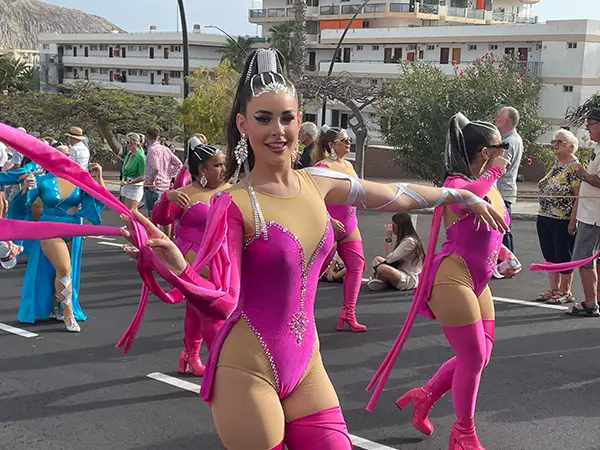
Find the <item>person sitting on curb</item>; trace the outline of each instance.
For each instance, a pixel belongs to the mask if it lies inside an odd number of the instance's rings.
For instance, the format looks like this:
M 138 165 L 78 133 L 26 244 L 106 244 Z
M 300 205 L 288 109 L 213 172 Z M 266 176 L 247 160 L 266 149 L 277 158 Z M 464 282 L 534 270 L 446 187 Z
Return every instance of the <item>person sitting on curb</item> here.
M 405 213 L 397 213 L 392 218 L 392 223 L 385 225 L 385 251 L 386 257 L 378 256 L 374 258 L 373 263 L 374 272 L 367 284 L 368 288 L 373 291 L 385 289 L 391 286 L 403 291 L 416 289 L 418 282 L 418 277 L 421 271 L 425 254 L 422 243 L 413 225 L 410 214 Z M 396 241 L 392 250 L 392 234 L 396 234 Z

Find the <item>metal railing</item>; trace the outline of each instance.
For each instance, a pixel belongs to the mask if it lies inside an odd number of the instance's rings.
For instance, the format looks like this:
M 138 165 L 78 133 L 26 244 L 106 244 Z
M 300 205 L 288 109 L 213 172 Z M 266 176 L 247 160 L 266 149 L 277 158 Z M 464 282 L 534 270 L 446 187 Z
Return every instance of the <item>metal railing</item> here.
M 267 16 L 267 9 L 250 9 L 250 18 L 266 18 Z
M 269 18 L 278 17 L 284 17 L 286 16 L 286 12 L 285 8 L 271 8 L 269 9 L 268 10 L 268 16 Z
M 390 3 L 389 6 L 389 12 L 405 13 L 412 12 L 410 4 L 402 3 Z
M 340 13 L 340 6 L 338 5 L 331 5 L 329 6 L 321 6 L 319 10 L 319 14 L 322 15 L 339 15 Z
M 421 3 L 419 11 L 422 13 L 439 15 L 439 5 L 422 4 Z

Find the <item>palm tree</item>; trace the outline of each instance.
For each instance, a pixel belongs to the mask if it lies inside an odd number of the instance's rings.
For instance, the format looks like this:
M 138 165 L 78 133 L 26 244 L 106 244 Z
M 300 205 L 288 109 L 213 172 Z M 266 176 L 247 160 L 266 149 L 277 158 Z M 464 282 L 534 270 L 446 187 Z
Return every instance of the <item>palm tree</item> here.
M 251 47 L 255 42 L 254 38 L 246 36 L 239 36 L 236 41 L 230 38 L 227 39 L 227 44 L 223 50 L 223 59 L 228 59 L 233 67 L 240 73 L 243 69 L 247 54 L 251 52 Z
M 306 0 L 294 0 L 294 18 L 295 16 L 293 36 L 294 43 L 290 57 L 290 75 L 293 81 L 297 84 L 302 79 L 304 72 L 306 60 Z
M 24 61 L 10 59 L 4 55 L 0 55 L 0 91 L 11 90 L 22 90 L 24 81 L 28 75 L 28 69 L 30 69 Z
M 272 47 L 281 52 L 285 59 L 286 63 L 289 63 L 293 55 L 294 45 L 295 47 L 294 37 L 296 26 L 296 21 L 287 21 L 279 24 L 275 25 L 269 29 L 269 41 Z

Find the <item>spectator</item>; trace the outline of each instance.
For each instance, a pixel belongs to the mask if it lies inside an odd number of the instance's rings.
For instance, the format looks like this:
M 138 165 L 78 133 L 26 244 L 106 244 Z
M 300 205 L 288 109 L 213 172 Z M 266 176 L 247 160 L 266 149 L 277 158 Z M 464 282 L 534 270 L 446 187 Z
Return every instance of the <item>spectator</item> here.
M 563 263 L 571 261 L 575 239 L 576 225 L 576 210 L 574 206 L 574 197 L 578 197 L 581 182 L 575 173 L 579 162 L 575 155 L 579 144 L 577 139 L 569 130 L 560 130 L 555 133 L 552 143 L 557 161 L 553 167 L 539 183 L 539 210 L 537 220 L 537 232 L 540 245 L 545 261 L 553 263 Z M 571 290 L 573 279 L 574 270 L 568 270 L 560 273 L 549 272 L 549 288 L 546 292 L 539 295 L 535 300 L 553 304 L 561 304 L 570 302 L 574 300 Z
M 90 159 L 90 152 L 88 148 L 84 143 L 85 137 L 81 128 L 72 126 L 67 134 L 69 146 L 69 157 L 74 161 L 82 168 L 87 171 Z
M 124 203 L 130 210 L 136 210 L 143 197 L 143 187 L 146 170 L 146 157 L 142 149 L 139 134 L 135 133 L 129 133 L 126 138 L 126 147 L 127 153 L 124 159 L 121 170 L 121 188 L 120 193 Z
M 520 117 L 519 113 L 514 107 L 503 107 L 494 119 L 496 126 L 502 135 L 502 142 L 510 144 L 503 157 L 509 161 L 504 174 L 498 179 L 497 186 L 502 196 L 509 214 L 511 214 L 511 206 L 516 201 L 517 191 L 517 176 L 524 150 L 523 141 L 516 129 L 519 123 Z M 504 234 L 503 243 L 513 254 L 514 252 L 514 242 L 512 233 L 510 231 Z
M 312 155 L 319 132 L 317 126 L 311 122 L 306 122 L 301 125 L 299 135 L 300 141 L 305 147 L 298 161 L 295 162 L 294 169 L 300 169 L 312 166 Z
M 384 234 L 385 240 L 385 251 L 386 257 L 377 256 L 373 261 L 374 273 L 366 284 L 369 289 L 375 291 L 384 289 L 391 286 L 399 290 L 411 290 L 416 288 L 418 284 L 418 277 L 421 271 L 425 254 L 422 243 L 413 225 L 410 214 L 405 213 L 397 213 L 392 218 L 392 223 L 386 225 Z M 396 235 L 396 241 L 392 250 L 392 235 Z
M 574 208 L 576 210 L 577 226 L 576 236 L 572 259 L 579 260 L 591 257 L 597 253 L 600 247 L 600 149 L 596 147 L 586 170 L 579 164 L 576 169 L 576 173 L 582 182 L 580 189 L 580 198 L 576 200 Z M 597 297 L 598 291 L 598 277 L 596 260 L 593 260 L 579 269 L 584 292 L 584 301 L 575 305 L 566 313 L 573 316 L 600 317 Z M 587 115 L 587 127 L 591 140 L 600 143 L 600 108 L 595 108 Z
M 160 137 L 159 130 L 155 127 L 149 127 L 146 133 L 146 140 L 148 144 L 148 149 L 146 163 L 146 175 L 144 183 L 144 202 L 147 209 L 149 217 L 151 217 L 151 211 L 163 192 L 169 189 L 171 180 L 176 177 L 183 164 L 171 150 L 158 142 Z

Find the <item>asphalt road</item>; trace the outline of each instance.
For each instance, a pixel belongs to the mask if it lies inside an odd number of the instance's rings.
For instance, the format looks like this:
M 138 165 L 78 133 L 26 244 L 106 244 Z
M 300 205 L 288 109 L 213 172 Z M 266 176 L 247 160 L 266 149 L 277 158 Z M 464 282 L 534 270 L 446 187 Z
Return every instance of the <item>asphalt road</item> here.
M 5 450 L 109 450 L 222 449 L 213 428 L 209 409 L 194 392 L 147 377 L 156 372 L 198 385 L 202 379 L 176 374 L 176 364 L 181 349 L 183 307 L 151 301 L 141 329 L 128 357 L 114 345 L 126 328 L 137 306 L 140 282 L 132 262 L 123 255 L 116 240 L 86 239 L 83 259 L 81 301 L 88 318 L 79 335 L 67 334 L 60 322 L 46 321 L 30 326 L 15 322 L 25 264 L 0 273 L 0 322 L 38 335 L 28 338 L 0 330 L 0 449 Z M 541 450 L 566 449 L 590 450 L 600 448 L 599 394 L 599 320 L 568 318 L 558 309 L 497 301 L 496 347 L 482 380 L 476 420 L 480 439 L 488 450 Z M 388 449 L 445 450 L 453 413 L 450 396 L 442 398 L 430 416 L 437 430 L 431 438 L 420 435 L 410 424 L 412 410 L 400 412 L 393 403 L 406 389 L 423 384 L 451 354 L 437 323 L 419 318 L 374 413 L 364 411 L 369 395 L 364 389 L 394 339 L 409 308 L 410 296 L 393 291 L 370 293 L 364 287 L 359 300 L 358 316 L 370 329 L 362 334 L 335 332 L 336 318 L 341 302 L 341 285 L 324 283 L 319 289 L 316 314 L 324 361 L 335 386 L 357 449 L 384 450 Z M 545 275 L 524 273 L 514 280 L 492 281 L 492 290 L 497 297 L 528 300 L 545 289 Z M 514 222 L 518 254 L 525 266 L 541 259 L 533 222 Z M 369 259 L 384 248 L 381 231 L 388 215 L 365 213 L 359 219 Z M 418 216 L 418 229 L 424 241 L 428 235 L 431 216 Z M 119 224 L 114 214 L 105 213 L 105 224 Z M 581 288 L 577 277 L 574 292 L 581 299 Z M 183 388 L 198 389 L 189 383 Z

